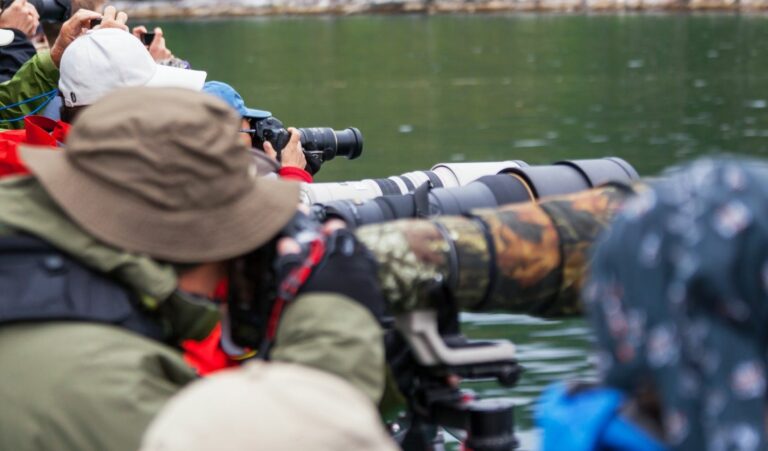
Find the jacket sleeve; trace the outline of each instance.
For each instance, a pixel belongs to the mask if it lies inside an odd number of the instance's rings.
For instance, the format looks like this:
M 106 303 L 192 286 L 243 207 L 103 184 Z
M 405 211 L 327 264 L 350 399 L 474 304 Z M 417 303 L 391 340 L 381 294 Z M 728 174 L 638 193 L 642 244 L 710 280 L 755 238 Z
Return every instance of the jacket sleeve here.
M 347 297 L 331 293 L 311 293 L 298 297 L 285 312 L 278 330 L 272 358 L 276 360 L 303 364 L 333 373 L 343 378 L 364 392 L 374 403 L 378 403 L 384 391 L 386 369 L 382 331 L 378 323 L 367 309 Z
M 278 175 L 283 179 L 301 182 L 309 183 L 313 183 L 313 178 L 311 174 L 305 170 L 300 168 L 292 167 L 283 167 L 278 171 Z
M 59 71 L 54 64 L 48 52 L 41 52 L 34 56 L 22 66 L 10 80 L 0 84 L 0 106 L 5 107 L 50 91 L 57 87 Z M 0 110 L 0 128 L 18 129 L 23 128 L 23 120 L 11 122 L 6 121 L 24 117 L 46 102 L 45 97 L 32 102 Z
M 9 44 L 3 47 L 0 51 L 0 82 L 4 82 L 10 80 L 14 75 L 22 66 L 26 62 L 36 54 L 36 50 L 34 46 L 26 36 L 19 30 L 12 29 L 14 36 L 14 40 Z

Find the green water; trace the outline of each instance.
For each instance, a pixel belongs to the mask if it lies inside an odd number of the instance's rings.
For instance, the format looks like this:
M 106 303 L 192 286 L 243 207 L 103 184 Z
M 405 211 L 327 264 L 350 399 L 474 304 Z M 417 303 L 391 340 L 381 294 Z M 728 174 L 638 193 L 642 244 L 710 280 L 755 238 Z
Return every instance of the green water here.
M 763 156 L 768 148 L 768 18 L 721 15 L 532 16 L 392 16 L 329 18 L 276 18 L 162 23 L 172 50 L 208 72 L 210 78 L 231 82 L 253 107 L 270 110 L 287 124 L 301 126 L 359 127 L 365 136 L 365 154 L 357 161 L 336 160 L 325 165 L 317 180 L 321 181 L 387 176 L 415 169 L 426 169 L 440 161 L 521 159 L 536 164 L 562 159 L 616 155 L 626 159 L 647 176 L 666 166 L 711 152 L 736 152 Z M 523 316 L 468 315 L 464 327 L 473 336 L 513 339 L 518 344 L 521 360 L 528 370 L 517 388 L 508 392 L 483 383 L 476 386 L 486 394 L 512 397 L 522 406 L 518 410 L 519 430 L 525 449 L 535 448 L 536 434 L 531 429 L 530 402 L 546 383 L 565 377 L 588 377 L 593 374 L 588 361 L 589 333 L 581 319 L 552 322 Z

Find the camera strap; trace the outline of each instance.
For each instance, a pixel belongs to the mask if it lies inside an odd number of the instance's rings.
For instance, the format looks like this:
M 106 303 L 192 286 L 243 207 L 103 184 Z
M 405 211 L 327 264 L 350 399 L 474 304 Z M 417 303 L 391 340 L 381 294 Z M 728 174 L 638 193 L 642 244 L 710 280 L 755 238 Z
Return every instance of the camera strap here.
M 37 113 L 49 104 L 52 99 L 56 97 L 59 89 L 53 89 L 53 90 L 31 97 L 9 105 L 0 106 L 0 111 L 2 111 L 17 107 L 42 99 L 44 99 L 42 103 L 41 103 L 30 112 L 21 116 L 9 119 L 4 119 L 0 120 L 0 123 L 10 123 L 22 121 L 28 116 L 33 115 Z
M 325 242 L 321 237 L 310 242 L 308 254 L 297 266 L 290 270 L 286 276 L 279 284 L 276 298 L 270 311 L 264 338 L 261 343 L 258 355 L 265 360 L 269 360 L 269 353 L 275 338 L 277 331 L 285 306 L 296 298 L 300 289 L 309 278 L 313 272 L 314 268 L 318 266 L 325 256 L 326 252 Z

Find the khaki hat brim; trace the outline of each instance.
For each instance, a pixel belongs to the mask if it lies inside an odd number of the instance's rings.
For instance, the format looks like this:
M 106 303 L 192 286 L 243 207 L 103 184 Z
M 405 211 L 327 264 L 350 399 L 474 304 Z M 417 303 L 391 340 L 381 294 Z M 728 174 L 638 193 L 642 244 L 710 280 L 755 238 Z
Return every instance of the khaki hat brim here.
M 146 254 L 158 259 L 181 263 L 197 263 L 217 261 L 241 255 L 259 247 L 275 236 L 296 213 L 299 200 L 299 183 L 258 177 L 254 178 L 254 188 L 234 202 L 211 209 L 175 212 L 136 198 L 93 176 L 80 170 L 69 162 L 64 151 L 32 146 L 20 146 L 20 156 L 48 193 L 73 221 L 99 240 L 127 251 Z

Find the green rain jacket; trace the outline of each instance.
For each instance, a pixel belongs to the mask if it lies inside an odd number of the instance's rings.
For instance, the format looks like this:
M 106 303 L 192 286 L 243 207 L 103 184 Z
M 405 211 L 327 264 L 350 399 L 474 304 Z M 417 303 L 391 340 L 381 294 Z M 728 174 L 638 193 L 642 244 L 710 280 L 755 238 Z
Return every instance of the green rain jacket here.
M 104 324 L 52 321 L 0 325 L 0 449 L 17 451 L 34 450 L 86 451 L 91 450 L 133 451 L 138 448 L 144 429 L 167 400 L 196 376 L 176 349 L 121 328 Z M 12 177 L 0 182 L 0 235 L 22 232 L 39 237 L 93 269 L 111 276 L 141 296 L 146 306 L 158 309 L 167 321 L 167 327 L 177 339 L 203 337 L 218 319 L 216 310 L 210 306 L 182 302 L 172 294 L 177 281 L 171 269 L 144 256 L 124 253 L 98 242 L 69 220 L 33 177 Z M 328 293 L 302 295 L 287 309 L 277 335 L 272 359 L 304 364 L 335 373 L 359 388 L 375 402 L 381 397 L 384 385 L 385 363 L 381 331 L 373 316 L 363 307 L 343 296 Z
M 57 87 L 59 76 L 59 71 L 52 60 L 49 52 L 40 52 L 34 56 L 19 69 L 12 79 L 0 84 L 0 107 L 7 107 L 51 91 Z M 24 127 L 24 120 L 15 120 L 32 113 L 46 101 L 47 96 L 27 103 L 0 110 L 0 129 L 20 129 Z

